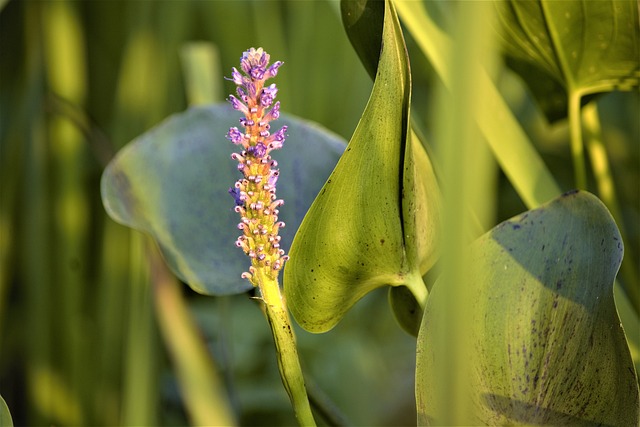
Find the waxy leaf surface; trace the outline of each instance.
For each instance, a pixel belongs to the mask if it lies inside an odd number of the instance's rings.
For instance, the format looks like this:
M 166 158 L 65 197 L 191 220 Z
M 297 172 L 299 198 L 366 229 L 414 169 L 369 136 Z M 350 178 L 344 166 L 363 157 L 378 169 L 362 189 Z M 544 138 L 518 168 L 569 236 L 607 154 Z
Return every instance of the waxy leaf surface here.
M 102 177 L 102 196 L 106 210 L 113 219 L 130 227 L 150 233 L 156 239 L 168 264 L 175 274 L 197 291 L 205 294 L 220 295 L 240 293 L 251 288 L 250 282 L 239 278 L 242 272 L 248 270 L 249 258 L 233 244 L 240 232 L 237 228 L 239 217 L 233 210 L 234 201 L 227 191 L 240 176 L 236 162 L 230 158 L 231 153 L 239 149 L 224 137 L 230 126 L 237 125 L 240 115 L 227 104 L 189 109 L 183 113 L 175 115 L 135 140 L 122 149 L 107 167 Z M 283 148 L 272 155 L 279 162 L 280 176 L 277 193 L 286 203 L 281 207 L 279 218 L 287 224 L 281 232 L 283 249 L 287 250 L 295 232 L 317 193 L 335 165 L 345 146 L 342 139 L 312 123 L 282 114 L 276 125 L 288 125 L 288 137 Z
M 369 36 L 381 34 L 382 40 L 372 40 L 380 47 L 374 85 L 368 104 L 345 152 L 306 216 L 295 238 L 284 274 L 284 287 L 291 312 L 302 327 L 313 332 L 323 332 L 332 328 L 356 301 L 372 290 L 385 285 L 423 287 L 419 290 L 426 298 L 426 290 L 419 275 L 434 263 L 435 251 L 434 238 L 437 219 L 438 189 L 429 160 L 419 141 L 408 137 L 408 125 L 410 94 L 410 72 L 404 42 L 395 11 L 389 2 L 343 2 L 343 12 L 351 23 L 363 19 L 383 24 L 382 32 L 363 26 Z M 376 58 L 375 52 L 370 49 L 361 58 Z
M 574 91 L 581 94 L 592 94 L 609 91 L 619 88 L 628 89 L 632 86 L 637 86 L 640 75 L 640 29 L 638 21 L 638 2 L 634 0 L 568 0 L 564 1 L 550 0 L 522 1 L 513 0 L 505 2 L 497 2 L 504 43 L 511 65 L 526 81 L 543 110 L 552 121 L 567 116 L 567 99 Z
M 613 283 L 623 256 L 621 236 L 609 212 L 595 196 L 584 192 L 572 192 L 564 195 L 539 208 L 503 222 L 472 244 L 468 286 L 469 312 L 463 322 L 470 334 L 470 388 L 473 416 L 468 420 L 470 425 L 638 425 L 639 409 L 638 387 L 631 357 L 613 299 Z M 433 346 L 433 337 L 439 328 L 447 328 L 439 320 L 444 309 L 442 302 L 452 288 L 437 281 L 428 300 L 418 341 L 416 392 L 420 424 L 437 423 L 437 414 L 442 412 L 447 402 L 438 401 L 438 391 L 435 387 L 440 357 L 448 357 Z

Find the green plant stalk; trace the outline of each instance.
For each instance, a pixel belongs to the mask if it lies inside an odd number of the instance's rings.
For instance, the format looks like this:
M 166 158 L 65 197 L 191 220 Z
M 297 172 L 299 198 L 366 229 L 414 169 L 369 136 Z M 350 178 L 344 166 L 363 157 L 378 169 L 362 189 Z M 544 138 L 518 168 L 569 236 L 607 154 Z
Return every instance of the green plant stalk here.
M 277 280 L 272 279 L 260 268 L 257 272 L 258 285 L 261 295 L 260 300 L 262 301 L 264 310 L 271 328 L 276 348 L 279 368 L 283 384 L 290 398 L 298 422 L 303 426 L 315 426 L 316 424 L 311 410 L 300 363 L 298 356 L 294 331 L 292 327 L 286 305 Z
M 570 141 L 571 151 L 574 168 L 574 173 L 575 187 L 578 189 L 587 190 L 587 184 L 586 168 L 584 154 L 584 145 L 582 139 L 581 108 L 581 94 L 574 90 L 569 90 L 570 95 L 568 105 L 568 113 L 570 133 Z
M 468 276 L 469 257 L 467 247 L 476 224 L 471 214 L 474 210 L 486 218 L 490 201 L 476 195 L 490 193 L 487 187 L 492 184 L 485 163 L 490 161 L 490 156 L 482 155 L 479 147 L 483 145 L 476 119 L 483 109 L 487 109 L 486 96 L 485 68 L 493 69 L 493 64 L 486 62 L 494 57 L 492 32 L 487 30 L 491 24 L 492 5 L 480 2 L 462 4 L 458 9 L 453 30 L 455 37 L 455 47 L 449 59 L 449 90 L 442 89 L 438 99 L 438 127 L 439 154 L 443 171 L 444 219 L 445 238 L 442 259 L 443 274 L 441 286 L 450 287 L 454 292 L 445 293 L 445 312 L 443 320 L 444 327 L 437 329 L 436 338 L 441 366 L 436 380 L 441 390 L 443 404 L 435 415 L 437 423 L 448 425 L 469 425 L 471 412 L 470 382 L 473 361 L 470 357 L 467 317 L 472 303 L 467 297 L 467 286 L 474 279 Z
M 20 229 L 19 258 L 21 275 L 24 279 L 25 309 L 30 315 L 25 318 L 25 338 L 23 344 L 26 349 L 26 391 L 31 407 L 25 423 L 32 425 L 59 423 L 62 418 L 55 416 L 61 413 L 65 414 L 73 404 L 61 405 L 51 384 L 41 379 L 45 373 L 54 371 L 51 319 L 54 319 L 55 308 L 50 302 L 53 297 L 51 256 L 48 249 L 52 248 L 48 215 L 51 210 L 50 194 L 47 185 L 49 173 L 49 145 L 46 138 L 46 122 L 42 109 L 34 108 L 29 114 L 29 120 L 25 135 L 25 161 L 22 171 L 24 197 L 19 199 L 19 211 L 23 213 L 24 226 Z M 24 33 L 27 56 L 25 65 L 28 75 L 27 84 L 34 90 L 33 97 L 39 104 L 43 98 L 42 69 L 42 37 L 40 25 L 40 11 L 36 4 L 29 4 L 25 11 L 24 26 Z M 79 418 L 68 417 L 66 421 Z
M 528 208 L 534 208 L 555 197 L 561 193 L 560 188 L 540 156 L 486 72 L 481 69 L 477 82 L 484 92 L 483 96 L 486 104 L 492 106 L 477 111 L 477 123 L 496 159 L 523 201 Z M 453 54 L 452 41 L 428 16 L 421 2 L 407 1 L 396 1 L 395 4 L 402 21 L 407 27 L 421 50 L 433 66 L 438 75 L 448 88 L 451 84 L 451 70 L 447 59 Z M 503 141 L 510 141 L 505 145 Z
M 184 83 L 187 99 L 190 106 L 211 104 L 217 102 L 223 98 L 223 89 L 219 77 L 222 73 L 220 69 L 220 54 L 218 49 L 212 43 L 204 42 L 191 42 L 183 45 L 180 50 L 180 54 L 181 64 L 184 76 Z
M 99 400 L 99 407 L 96 411 L 96 419 L 107 425 L 116 425 L 120 423 L 120 410 L 121 404 L 119 391 L 121 382 L 120 377 L 123 364 L 123 333 L 126 329 L 127 321 L 125 314 L 130 304 L 129 297 L 129 271 L 130 267 L 129 256 L 130 237 L 131 231 L 108 219 L 103 219 L 104 227 L 101 237 L 100 277 L 97 285 L 96 298 L 100 303 L 97 308 L 96 319 L 97 332 L 100 337 L 98 350 L 100 354 L 94 362 L 99 370 L 94 387 Z
M 124 365 L 123 391 L 121 420 L 120 425 L 157 425 L 156 413 L 157 401 L 157 372 L 156 341 L 153 317 L 151 295 L 149 287 L 149 273 L 145 259 L 145 241 L 147 237 L 136 231 L 131 233 L 129 297 L 131 302 L 129 307 L 127 331 L 128 332 Z
M 65 355 L 63 365 L 64 376 L 68 383 L 70 395 L 81 403 L 80 419 L 67 422 L 83 424 L 91 422 L 88 398 L 93 383 L 87 360 L 89 347 L 82 338 L 86 333 L 82 307 L 85 287 L 83 271 L 89 263 L 86 247 L 88 227 L 88 202 L 85 192 L 81 166 L 85 153 L 85 141 L 79 129 L 67 117 L 51 116 L 48 122 L 49 138 L 55 177 L 52 188 L 54 196 L 53 211 L 53 225 L 56 247 L 53 256 L 55 260 L 55 282 L 60 285 L 57 291 L 59 314 L 55 320 L 59 329 L 57 335 Z M 44 4 L 41 10 L 42 14 L 46 76 L 49 87 L 53 93 L 75 105 L 82 105 L 86 97 L 86 66 L 84 54 L 84 36 L 78 12 L 73 2 L 60 1 Z
M 628 236 L 624 221 L 621 214 L 620 207 L 615 190 L 615 185 L 606 148 L 603 141 L 597 103 L 592 101 L 582 109 L 583 120 L 585 131 L 585 140 L 596 182 L 599 196 L 612 214 L 623 236 Z M 637 258 L 628 247 L 624 249 L 626 253 L 621 266 L 620 274 L 625 279 L 622 286 L 636 313 L 640 314 L 640 284 L 636 263 Z
M 421 276 L 418 271 L 416 271 L 405 277 L 404 285 L 410 290 L 422 310 L 424 311 L 429 291 L 426 284 Z
M 191 421 L 193 425 L 219 425 L 232 426 L 237 424 L 224 388 L 223 382 L 219 376 L 213 360 L 190 313 L 189 308 L 181 292 L 179 283 L 169 271 L 156 248 L 149 245 L 148 251 L 153 287 L 154 300 L 159 327 L 176 370 L 180 388 L 184 396 L 184 402 Z

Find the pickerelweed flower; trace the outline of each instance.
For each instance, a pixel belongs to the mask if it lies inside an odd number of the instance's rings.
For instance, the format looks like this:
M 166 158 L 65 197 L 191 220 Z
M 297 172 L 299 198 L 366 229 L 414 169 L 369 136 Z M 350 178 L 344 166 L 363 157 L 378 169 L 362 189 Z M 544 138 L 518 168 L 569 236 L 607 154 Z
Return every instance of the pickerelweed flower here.
M 286 125 L 274 133 L 270 133 L 270 122 L 279 118 L 280 103 L 274 101 L 278 91 L 274 83 L 266 87 L 265 82 L 276 75 L 283 62 L 277 61 L 269 66 L 270 56 L 261 48 L 252 48 L 242 54 L 240 61 L 242 73 L 233 67 L 231 80 L 237 85 L 237 96 L 230 95 L 228 99 L 234 109 L 243 113 L 240 123 L 244 131 L 232 126 L 226 136 L 232 143 L 242 148 L 241 153 L 233 153 L 231 158 L 238 161 L 238 169 L 243 175 L 229 191 L 235 202 L 235 210 L 242 217 L 238 227 L 242 232 L 236 241 L 236 246 L 242 248 L 252 261 L 248 272 L 243 272 L 242 277 L 247 279 L 256 287 L 262 279 L 275 280 L 288 257 L 280 246 L 279 228 L 284 227 L 284 223 L 278 220 L 278 208 L 285 202 L 276 198 L 276 185 L 279 173 L 276 161 L 271 158 L 270 152 L 282 147 L 287 129 Z

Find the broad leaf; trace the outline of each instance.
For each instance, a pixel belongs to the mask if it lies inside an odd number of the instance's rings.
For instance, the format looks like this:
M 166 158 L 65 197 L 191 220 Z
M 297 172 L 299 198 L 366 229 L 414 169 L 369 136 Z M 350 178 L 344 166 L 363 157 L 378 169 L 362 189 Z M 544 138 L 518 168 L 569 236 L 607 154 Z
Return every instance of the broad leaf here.
M 404 42 L 395 11 L 389 2 L 343 2 L 343 12 L 352 27 L 366 30 L 365 38 L 381 34 L 382 39 L 369 41 L 381 47 L 374 85 L 368 104 L 345 152 L 306 216 L 292 246 L 291 258 L 284 272 L 284 288 L 292 314 L 303 328 L 313 332 L 323 332 L 332 328 L 356 301 L 372 290 L 385 285 L 410 286 L 415 294 L 426 297 L 426 289 L 420 277 L 434 262 L 437 222 L 438 190 L 430 163 L 418 140 L 408 138 L 410 91 L 410 72 Z M 382 32 L 356 23 L 361 18 L 370 23 L 384 22 Z M 369 48 L 363 57 L 375 58 L 375 52 Z
M 238 216 L 233 210 L 234 202 L 228 190 L 240 176 L 236 162 L 229 157 L 236 147 L 224 138 L 228 128 L 236 124 L 239 118 L 238 113 L 226 104 L 201 108 L 193 108 L 172 117 L 135 140 L 118 153 L 105 170 L 102 180 L 102 195 L 105 208 L 113 219 L 130 227 L 150 233 L 157 241 L 171 269 L 195 290 L 204 294 L 221 295 L 239 293 L 251 288 L 249 282 L 240 278 L 242 272 L 248 270 L 249 259 L 233 244 L 239 233 L 237 228 Z M 338 137 L 314 124 L 283 114 L 277 124 L 288 126 L 288 137 L 284 147 L 273 155 L 279 163 L 278 197 L 285 200 L 285 204 L 280 210 L 280 218 L 288 225 L 281 231 L 283 248 L 287 249 L 300 222 L 344 149 L 344 142 Z
M 613 283 L 623 255 L 623 246 L 619 232 L 609 212 L 594 195 L 572 191 L 541 207 L 504 222 L 480 238 L 472 245 L 468 289 L 470 311 L 463 321 L 471 335 L 469 356 L 471 360 L 470 387 L 473 415 L 468 424 L 504 425 L 511 424 L 547 425 L 637 425 L 639 420 L 639 395 L 633 364 L 613 299 Z M 443 307 L 442 302 L 451 288 L 438 282 L 434 287 L 427 303 L 418 342 L 416 390 L 420 424 L 437 423 L 437 414 L 444 410 L 447 402 L 438 401 L 437 381 L 439 358 L 444 357 L 433 345 L 433 337 L 439 328 L 448 327 L 440 323 Z
M 618 88 L 628 89 L 632 86 L 637 86 L 640 75 L 639 51 L 640 29 L 638 22 L 638 2 L 633 0 L 569 0 L 565 1 L 547 0 L 525 1 L 497 2 L 502 26 L 503 40 L 512 66 L 526 81 L 543 110 L 551 120 L 563 118 L 567 116 L 567 99 L 574 92 L 584 95 L 614 90 Z

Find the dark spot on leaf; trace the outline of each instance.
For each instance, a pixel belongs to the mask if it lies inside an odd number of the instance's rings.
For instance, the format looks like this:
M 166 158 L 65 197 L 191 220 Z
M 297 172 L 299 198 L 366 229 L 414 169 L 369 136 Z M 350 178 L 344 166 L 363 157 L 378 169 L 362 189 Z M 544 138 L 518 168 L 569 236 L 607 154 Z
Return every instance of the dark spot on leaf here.
M 382 245 L 384 245 L 385 241 L 385 239 L 380 239 L 381 246 Z
M 513 230 L 517 230 L 521 228 L 522 227 L 518 224 L 512 224 L 512 228 Z
M 579 190 L 575 189 L 573 190 L 568 191 L 562 195 L 562 197 L 566 197 L 578 193 Z

